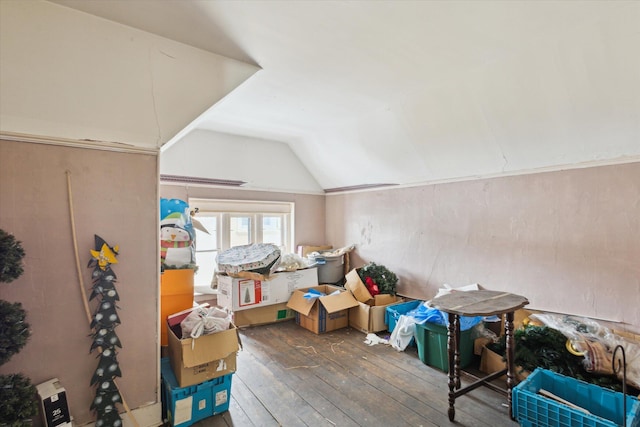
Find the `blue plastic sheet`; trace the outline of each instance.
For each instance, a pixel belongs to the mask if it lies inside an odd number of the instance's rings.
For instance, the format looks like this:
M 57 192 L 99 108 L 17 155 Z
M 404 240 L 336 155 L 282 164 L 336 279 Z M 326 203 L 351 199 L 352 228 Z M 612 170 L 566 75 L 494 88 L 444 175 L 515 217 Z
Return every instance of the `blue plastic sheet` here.
M 426 322 L 447 326 L 448 326 L 448 315 L 435 308 L 428 307 L 425 303 L 418 305 L 417 308 L 406 313 L 406 316 L 412 317 L 416 320 L 415 323 L 422 324 Z M 470 317 L 464 316 L 460 316 L 460 330 L 465 331 L 472 328 L 483 321 L 483 317 L 481 316 Z
M 317 290 L 313 289 L 309 289 L 303 296 L 305 299 L 310 300 L 310 301 L 325 295 L 325 294 Z
M 317 290 L 313 289 L 309 289 L 303 296 L 306 300 L 312 301 L 318 298 L 326 295 L 326 294 Z M 340 290 L 337 290 L 328 295 L 335 295 L 340 293 Z

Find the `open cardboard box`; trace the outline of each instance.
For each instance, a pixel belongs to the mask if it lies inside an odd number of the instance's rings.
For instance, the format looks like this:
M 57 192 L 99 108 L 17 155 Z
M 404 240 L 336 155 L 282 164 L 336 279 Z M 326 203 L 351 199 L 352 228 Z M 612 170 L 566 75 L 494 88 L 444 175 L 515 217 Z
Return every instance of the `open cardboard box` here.
M 358 306 L 358 302 L 351 293 L 339 287 L 331 285 L 321 285 L 314 287 L 296 290 L 295 289 L 286 306 L 296 312 L 296 323 L 306 329 L 318 334 L 335 330 L 349 326 L 349 309 Z M 310 300 L 303 297 L 310 288 L 326 294 L 324 296 Z M 336 291 L 340 291 L 336 295 L 329 295 Z
M 173 372 L 180 387 L 185 387 L 198 384 L 208 380 L 230 374 L 236 371 L 236 354 L 240 347 L 240 340 L 236 326 L 232 323 L 228 330 L 201 336 L 195 339 L 191 338 L 182 338 L 180 322 L 170 317 L 168 321 L 169 358 Z
M 380 294 L 373 297 L 365 285 L 360 278 L 357 269 L 352 269 L 345 277 L 345 288 L 348 289 L 359 303 L 358 307 L 351 309 L 349 314 L 350 322 L 350 326 L 361 331 L 366 333 L 382 331 L 388 329 L 384 321 L 385 312 L 387 306 L 403 302 L 403 298 L 386 294 Z
M 404 301 L 402 297 L 385 294 L 379 294 L 374 297 L 371 304 L 367 304 L 362 302 L 358 302 L 358 306 L 350 309 L 349 316 L 349 325 L 353 328 L 361 331 L 365 333 L 372 333 L 387 330 L 387 326 L 385 322 L 385 316 L 386 308 L 391 305 L 400 303 Z
M 364 283 L 363 283 L 358 274 L 357 269 L 352 269 L 345 277 L 345 288 L 351 292 L 357 301 L 367 304 L 370 304 L 374 299 Z

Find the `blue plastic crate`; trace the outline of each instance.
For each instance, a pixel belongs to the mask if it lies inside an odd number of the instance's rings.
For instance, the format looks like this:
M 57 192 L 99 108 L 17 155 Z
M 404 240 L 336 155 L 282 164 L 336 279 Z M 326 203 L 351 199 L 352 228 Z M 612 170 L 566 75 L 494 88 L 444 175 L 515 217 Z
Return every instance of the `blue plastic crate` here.
M 180 388 L 174 375 L 168 358 L 161 358 L 162 395 L 163 413 L 172 427 L 187 427 L 201 420 L 228 410 L 231 397 L 231 388 L 232 374 L 227 375 L 212 379 L 196 385 Z
M 384 320 L 386 325 L 389 332 L 393 332 L 394 329 L 400 316 L 405 314 L 412 310 L 416 309 L 424 301 L 414 300 L 416 301 L 411 301 L 392 305 L 387 307 L 385 311 L 385 316 Z
M 538 367 L 534 372 L 512 390 L 512 404 L 513 414 L 521 426 L 528 427 L 540 426 L 559 427 L 617 427 L 623 424 L 623 394 L 615 391 L 569 377 Z M 640 427 L 640 401 L 635 397 L 627 396 L 627 427 Z M 538 394 L 539 389 L 543 389 L 582 408 L 589 410 L 589 414 Z

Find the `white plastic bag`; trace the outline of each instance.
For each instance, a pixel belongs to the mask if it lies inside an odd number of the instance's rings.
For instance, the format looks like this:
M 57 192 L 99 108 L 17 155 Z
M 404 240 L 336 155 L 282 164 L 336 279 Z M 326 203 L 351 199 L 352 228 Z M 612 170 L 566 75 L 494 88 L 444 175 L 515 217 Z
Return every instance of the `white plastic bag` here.
M 199 336 L 221 331 L 227 330 L 231 322 L 231 314 L 226 311 L 216 307 L 207 308 L 201 307 L 193 310 L 181 323 L 182 337 L 198 338 Z
M 416 319 L 410 316 L 400 315 L 389 340 L 392 347 L 398 351 L 404 351 L 411 341 L 414 336 Z

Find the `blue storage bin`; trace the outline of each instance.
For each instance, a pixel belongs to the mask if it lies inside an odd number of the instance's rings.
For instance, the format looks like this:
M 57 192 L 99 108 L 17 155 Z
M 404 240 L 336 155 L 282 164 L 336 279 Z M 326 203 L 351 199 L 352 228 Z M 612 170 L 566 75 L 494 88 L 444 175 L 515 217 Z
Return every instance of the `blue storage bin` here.
M 225 375 L 196 385 L 180 388 L 173 372 L 168 358 L 161 358 L 162 400 L 163 415 L 173 427 L 187 427 L 201 420 L 228 410 L 231 397 L 231 388 L 232 374 Z
M 411 301 L 392 305 L 387 307 L 385 311 L 385 323 L 388 327 L 388 332 L 393 332 L 394 329 L 400 316 L 405 314 L 412 310 L 416 309 L 424 301 L 414 300 L 416 301 Z
M 512 390 L 512 405 L 513 415 L 522 426 L 527 427 L 541 426 L 558 427 L 617 427 L 623 424 L 623 394 L 615 391 L 569 377 L 542 368 L 538 368 Z M 627 396 L 627 427 L 640 427 L 640 401 L 632 396 Z M 589 414 L 538 394 L 539 389 L 543 389 L 571 403 L 589 411 Z

